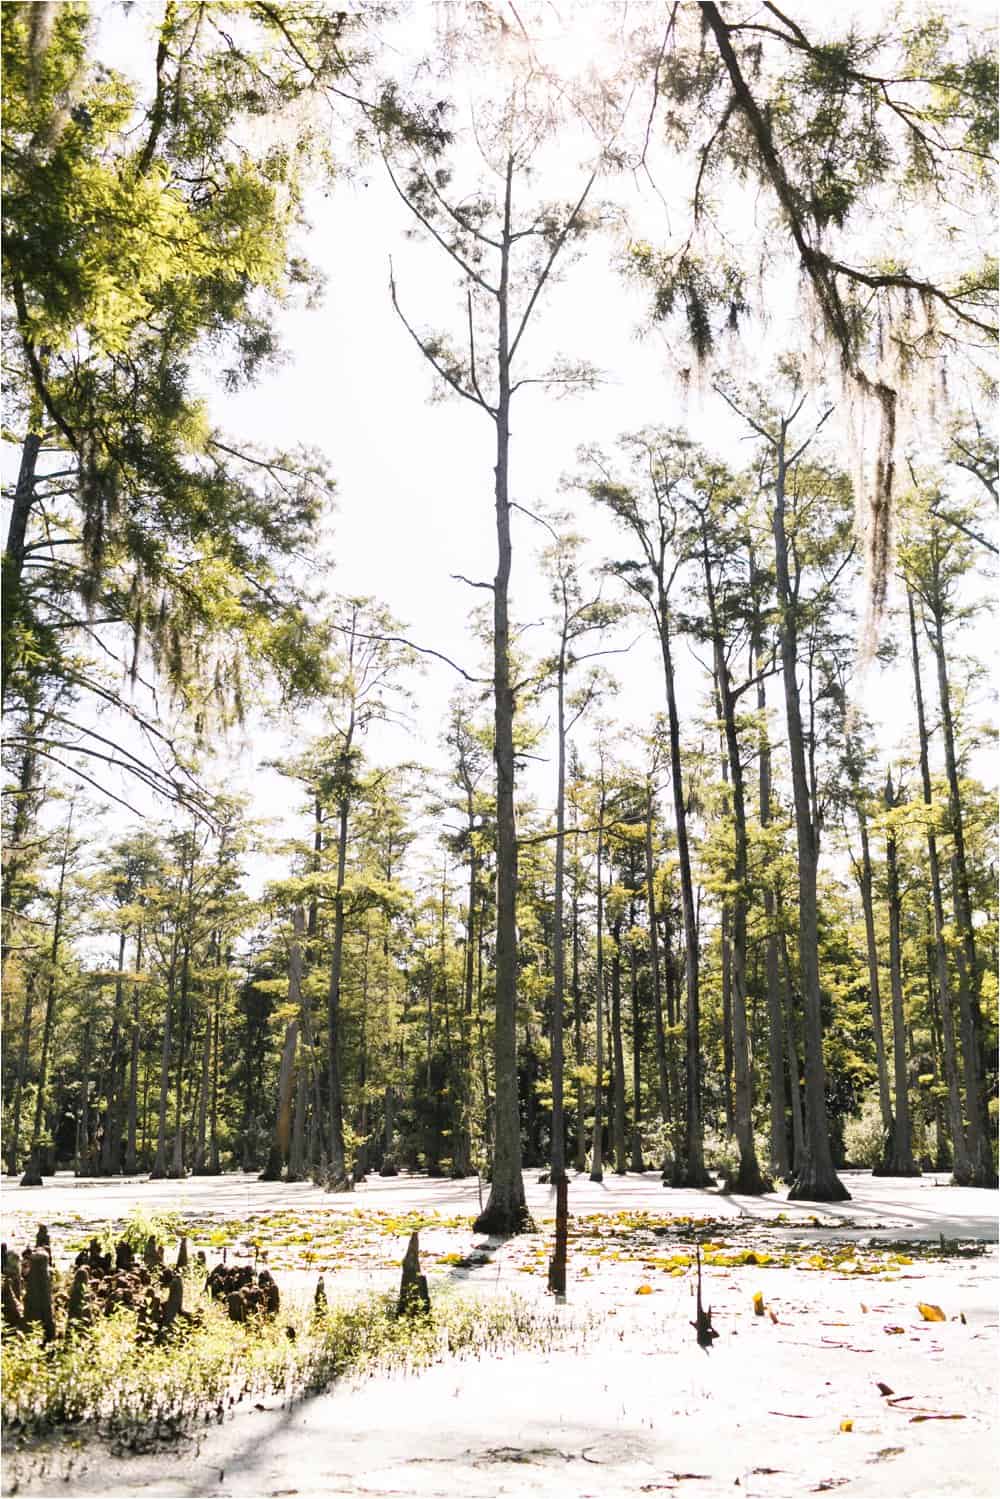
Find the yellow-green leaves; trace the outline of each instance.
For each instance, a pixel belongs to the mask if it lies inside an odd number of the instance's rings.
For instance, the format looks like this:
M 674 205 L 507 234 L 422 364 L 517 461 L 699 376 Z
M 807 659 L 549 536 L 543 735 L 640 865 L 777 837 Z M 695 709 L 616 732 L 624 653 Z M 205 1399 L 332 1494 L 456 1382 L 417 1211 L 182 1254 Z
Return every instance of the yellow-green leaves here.
M 934 1322 L 945 1322 L 947 1319 L 941 1308 L 934 1304 L 921 1302 L 917 1305 L 923 1321 Z

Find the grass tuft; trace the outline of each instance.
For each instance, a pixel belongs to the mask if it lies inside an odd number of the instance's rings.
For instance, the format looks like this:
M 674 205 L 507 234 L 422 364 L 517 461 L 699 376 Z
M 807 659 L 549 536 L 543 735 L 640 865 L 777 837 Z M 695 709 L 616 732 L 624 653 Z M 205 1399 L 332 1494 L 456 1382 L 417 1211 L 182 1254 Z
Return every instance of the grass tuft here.
M 3 1376 L 2 1415 L 6 1437 L 42 1435 L 60 1428 L 85 1426 L 133 1451 L 182 1435 L 204 1421 L 222 1421 L 237 1402 L 250 1396 L 278 1395 L 287 1398 L 318 1392 L 340 1379 L 391 1371 L 414 1371 L 446 1357 L 471 1357 L 518 1348 L 551 1349 L 580 1331 L 550 1310 L 533 1306 L 517 1298 L 478 1300 L 459 1295 L 438 1295 L 430 1317 L 396 1318 L 394 1297 L 373 1296 L 353 1305 L 333 1305 L 317 1316 L 311 1307 L 292 1304 L 274 1322 L 256 1318 L 246 1324 L 234 1324 L 192 1275 L 185 1278 L 185 1304 L 197 1313 L 196 1323 L 161 1346 L 136 1342 L 136 1316 L 125 1310 L 99 1321 L 82 1337 L 42 1348 L 39 1331 L 5 1335 L 2 1352 Z

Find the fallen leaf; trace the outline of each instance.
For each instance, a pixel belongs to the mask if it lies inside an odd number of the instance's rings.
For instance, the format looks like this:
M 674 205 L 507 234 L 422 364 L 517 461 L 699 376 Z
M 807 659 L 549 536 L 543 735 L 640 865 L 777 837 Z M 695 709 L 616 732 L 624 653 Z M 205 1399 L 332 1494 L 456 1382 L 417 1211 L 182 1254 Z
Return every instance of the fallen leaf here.
M 905 1330 L 903 1327 L 895 1325 L 885 1325 L 883 1330 L 888 1334 L 895 1335 L 900 1335 L 904 1334 Z
M 843 1433 L 849 1433 L 853 1431 L 853 1420 L 849 1418 L 841 1419 L 839 1430 Z
M 930 1322 L 944 1322 L 947 1320 L 945 1315 L 940 1307 L 936 1305 L 927 1303 L 918 1303 L 918 1308 L 924 1320 Z
M 653 1289 L 648 1283 L 643 1283 L 637 1287 L 635 1295 L 643 1295 L 652 1294 Z
M 876 1381 L 876 1385 L 881 1395 L 886 1396 L 891 1396 L 894 1392 L 890 1386 L 881 1381 Z
M 911 1424 L 921 1422 L 932 1420 L 959 1420 L 966 1419 L 966 1415 L 959 1413 L 926 1413 L 912 1416 L 910 1419 Z
M 771 1320 L 773 1324 L 778 1324 L 779 1321 L 778 1317 L 772 1308 L 768 1308 L 768 1312 Z
M 753 1294 L 753 1307 L 755 1315 L 759 1317 L 763 1317 L 765 1312 L 765 1306 L 762 1292 L 759 1291 Z

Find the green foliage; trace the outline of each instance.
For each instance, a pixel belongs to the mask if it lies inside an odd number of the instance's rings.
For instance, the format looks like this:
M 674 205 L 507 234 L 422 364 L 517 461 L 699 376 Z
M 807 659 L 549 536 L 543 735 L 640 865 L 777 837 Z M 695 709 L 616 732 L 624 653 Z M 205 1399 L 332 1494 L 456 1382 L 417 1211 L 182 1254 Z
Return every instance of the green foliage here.
M 875 1167 L 883 1161 L 885 1154 L 885 1133 L 882 1121 L 877 1090 L 871 1090 L 862 1097 L 860 1112 L 845 1119 L 843 1135 L 846 1160 L 851 1165 L 861 1167 Z
M 244 384 L 278 356 L 274 320 L 291 295 L 313 278 L 292 247 L 306 185 L 324 155 L 307 129 L 254 153 L 234 143 L 247 112 L 279 117 L 298 97 L 348 67 L 347 22 L 294 6 L 236 7 L 250 31 L 239 49 L 216 24 L 202 24 L 201 7 L 169 0 L 156 39 L 154 97 L 147 101 L 140 83 L 103 66 L 95 56 L 92 11 L 82 4 L 59 5 L 43 35 L 34 22 L 49 9 L 17 4 L 4 10 L 4 277 L 11 297 L 10 419 L 20 441 L 39 433 L 62 459 L 41 464 L 26 493 L 28 543 L 41 529 L 71 550 L 25 568 L 18 549 L 5 557 L 4 682 L 20 702 L 33 682 L 57 682 L 120 704 L 119 682 L 105 680 L 80 631 L 96 614 L 131 631 L 131 650 L 123 652 L 121 634 L 99 642 L 133 679 L 147 659 L 202 732 L 210 715 L 243 714 L 248 673 L 267 667 L 286 690 L 308 691 L 318 685 L 305 591 L 285 565 L 311 538 L 332 484 L 315 454 L 238 449 L 210 426 L 195 372 L 207 359 L 231 389 Z M 54 491 L 45 482 L 46 470 L 72 476 Z
M 37 1433 L 68 1426 L 90 1426 L 135 1450 L 190 1431 L 213 1416 L 220 1420 L 235 1400 L 277 1393 L 286 1397 L 319 1392 L 341 1378 L 398 1370 L 414 1371 L 445 1358 L 493 1355 L 506 1348 L 552 1348 L 566 1337 L 566 1327 L 551 1313 L 514 1298 L 478 1300 L 444 1294 L 435 1296 L 432 1317 L 396 1318 L 393 1297 L 372 1297 L 352 1306 L 334 1304 L 318 1316 L 302 1302 L 283 1308 L 278 1320 L 234 1324 L 219 1304 L 206 1296 L 193 1273 L 185 1277 L 185 1302 L 195 1314 L 194 1324 L 160 1346 L 136 1341 L 135 1316 L 124 1311 L 98 1320 L 85 1334 L 42 1351 L 39 1332 L 7 1334 L 3 1341 L 3 1420 L 6 1433 Z

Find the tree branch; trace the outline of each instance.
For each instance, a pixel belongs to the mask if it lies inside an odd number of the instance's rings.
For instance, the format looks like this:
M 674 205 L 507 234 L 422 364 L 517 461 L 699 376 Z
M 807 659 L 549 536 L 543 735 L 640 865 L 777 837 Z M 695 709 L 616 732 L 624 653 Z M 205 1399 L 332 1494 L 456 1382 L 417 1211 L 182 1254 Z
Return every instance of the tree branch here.
M 399 305 L 392 265 L 390 257 L 390 291 L 392 303 L 397 315 L 424 357 L 447 384 L 461 396 L 485 411 L 494 419 L 497 413 L 474 391 L 467 390 L 457 378 L 447 370 L 416 332 L 403 313 Z
M 580 214 L 597 176 L 596 167 L 592 172 L 582 192 L 553 245 L 546 263 L 539 275 L 509 349 L 507 362 L 509 368 L 512 363 L 518 346 L 538 298 L 548 279 L 555 262 Z
M 499 291 L 480 274 L 466 260 L 438 231 L 433 224 L 416 206 L 410 197 L 403 191 L 393 171 L 387 152 L 383 145 L 382 152 L 383 160 L 391 182 L 398 196 L 424 228 L 469 279 L 495 298 L 499 296 Z M 425 181 L 428 176 L 421 166 Z

